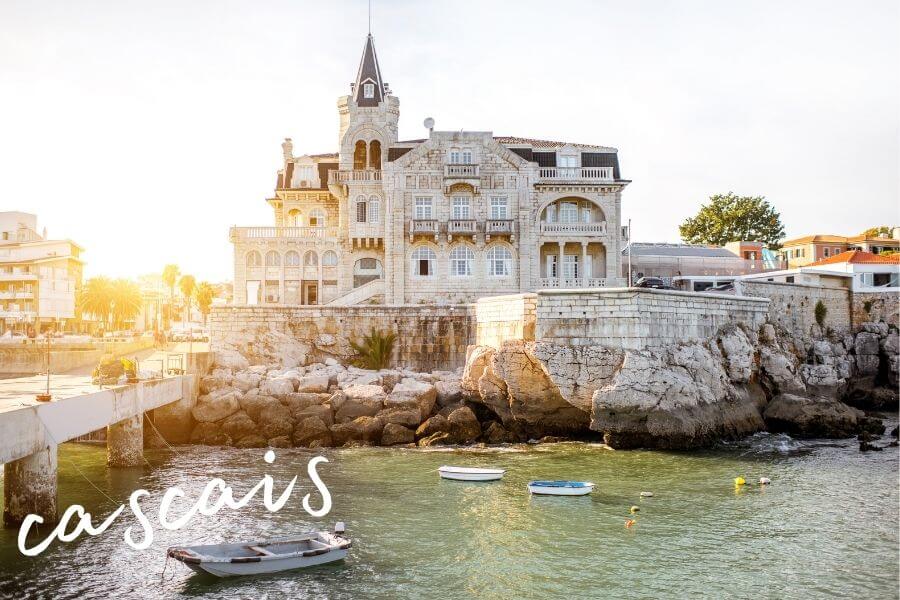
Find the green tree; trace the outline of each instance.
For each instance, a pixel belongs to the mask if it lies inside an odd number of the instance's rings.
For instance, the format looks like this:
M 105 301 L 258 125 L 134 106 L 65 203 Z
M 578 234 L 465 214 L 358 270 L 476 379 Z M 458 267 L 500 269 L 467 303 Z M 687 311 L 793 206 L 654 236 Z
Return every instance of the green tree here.
M 211 284 L 205 281 L 198 284 L 194 292 L 194 297 L 198 307 L 203 316 L 204 325 L 206 324 L 212 301 L 215 295 L 215 290 Z
M 179 288 L 184 298 L 185 307 L 185 317 L 182 322 L 186 323 L 190 321 L 190 310 L 194 291 L 196 287 L 196 281 L 194 275 L 183 275 L 179 281 Z
M 366 369 L 377 370 L 389 367 L 397 335 L 391 332 L 385 333 L 372 328 L 370 334 L 363 337 L 362 342 L 351 341 L 350 345 L 358 355 L 353 362 L 355 366 Z
M 87 280 L 82 287 L 79 302 L 79 306 L 82 312 L 89 314 L 97 321 L 105 327 L 108 323 L 113 307 L 113 283 L 108 277 L 98 276 Z
M 175 264 L 168 264 L 164 266 L 161 277 L 162 280 L 169 289 L 169 304 L 167 312 L 167 321 L 173 313 L 174 301 L 174 288 L 180 274 L 180 268 Z M 168 322 L 165 326 L 168 328 Z
M 780 215 L 764 197 L 743 197 L 730 192 L 725 195 L 718 194 L 710 197 L 709 202 L 703 205 L 697 215 L 686 219 L 679 227 L 681 237 L 685 242 L 695 244 L 723 245 L 731 241 L 761 241 L 769 248 L 777 249 L 784 234 L 784 228 L 780 220 Z
M 143 297 L 139 286 L 134 282 L 127 279 L 116 279 L 112 284 L 111 288 L 112 294 L 112 308 L 111 312 L 112 324 L 115 329 L 123 329 L 128 321 L 131 321 L 139 314 L 143 307 Z
M 891 233 L 891 227 L 887 226 L 877 226 L 866 229 L 863 233 L 866 239 L 876 238 L 880 235 L 885 234 L 889 236 Z

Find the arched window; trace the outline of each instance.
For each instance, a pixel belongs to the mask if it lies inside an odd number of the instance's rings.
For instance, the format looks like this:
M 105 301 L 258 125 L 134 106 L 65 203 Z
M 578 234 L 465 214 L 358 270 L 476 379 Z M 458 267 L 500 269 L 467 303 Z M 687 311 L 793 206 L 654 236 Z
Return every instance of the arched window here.
M 378 196 L 373 195 L 368 198 L 368 210 L 367 219 L 369 223 L 378 223 L 380 218 L 380 200 Z
M 305 266 L 318 266 L 318 256 L 314 251 L 310 250 L 305 253 L 303 261 Z
M 426 277 L 434 276 L 435 272 L 436 254 L 432 249 L 426 246 L 420 246 L 414 250 L 411 256 L 411 263 L 412 272 L 415 276 Z
M 330 267 L 338 265 L 338 257 L 335 251 L 329 250 L 323 254 L 322 258 L 322 262 L 323 266 Z
M 291 209 L 288 213 L 286 226 L 293 227 L 297 227 L 302 226 L 302 216 L 301 212 L 297 209 Z
M 354 151 L 354 170 L 362 170 L 366 169 L 367 161 L 367 155 L 366 142 L 362 140 L 358 140 L 355 144 Z
M 292 267 L 296 267 L 300 265 L 300 257 L 298 252 L 291 250 L 286 253 L 284 262 L 285 266 Z
M 508 276 L 512 274 L 512 255 L 510 251 L 507 247 L 500 245 L 496 245 L 489 248 L 486 254 L 487 263 L 489 276 Z
M 257 267 L 262 265 L 262 259 L 260 253 L 254 250 L 247 253 L 246 258 L 246 266 L 251 267 Z
M 309 217 L 309 227 L 325 227 L 325 212 L 320 208 L 316 208 L 311 211 Z
M 453 248 L 450 253 L 450 274 L 455 277 L 472 276 L 472 265 L 474 261 L 474 253 L 467 245 L 458 245 Z
M 356 222 L 361 223 L 367 222 L 368 206 L 367 201 L 365 196 L 361 195 L 357 197 L 356 204 Z
M 281 258 L 280 254 L 276 251 L 268 251 L 265 257 L 265 266 L 269 267 L 281 266 Z
M 370 168 L 375 169 L 381 169 L 381 146 L 380 141 L 376 140 L 370 141 L 369 150 L 369 164 Z

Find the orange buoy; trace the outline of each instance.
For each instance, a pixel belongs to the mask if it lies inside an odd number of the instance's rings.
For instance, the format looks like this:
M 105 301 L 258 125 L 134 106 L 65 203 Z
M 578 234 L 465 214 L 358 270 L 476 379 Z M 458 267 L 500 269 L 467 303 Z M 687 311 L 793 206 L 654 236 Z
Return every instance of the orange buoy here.
M 625 527 L 627 528 L 631 528 L 636 522 L 636 520 L 634 519 L 630 519 L 625 521 Z

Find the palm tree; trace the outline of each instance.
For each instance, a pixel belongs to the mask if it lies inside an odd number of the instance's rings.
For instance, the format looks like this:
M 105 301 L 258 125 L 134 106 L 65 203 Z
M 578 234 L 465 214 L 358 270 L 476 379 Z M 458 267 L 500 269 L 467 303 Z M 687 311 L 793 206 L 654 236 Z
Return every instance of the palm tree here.
M 79 301 L 81 310 L 91 315 L 106 328 L 109 318 L 112 312 L 113 298 L 113 282 L 107 277 L 99 276 L 87 280 L 82 288 Z
M 205 326 L 212 302 L 215 295 L 215 290 L 211 284 L 205 281 L 198 284 L 194 292 L 194 297 L 199 309 L 203 316 L 204 324 Z
M 183 321 L 185 323 L 190 322 L 190 313 L 191 301 L 196 285 L 196 281 L 194 275 L 183 275 L 179 281 L 179 288 L 184 297 L 185 303 L 185 317 Z
M 116 279 L 112 284 L 112 307 L 111 314 L 113 318 L 114 329 L 123 329 L 126 322 L 132 320 L 139 314 L 143 307 L 143 297 L 139 287 L 135 282 L 125 279 Z
M 174 287 L 180 273 L 180 270 L 178 266 L 174 264 L 166 264 L 162 272 L 161 279 L 169 289 L 170 294 L 168 314 L 168 318 L 171 318 L 172 309 L 174 305 Z

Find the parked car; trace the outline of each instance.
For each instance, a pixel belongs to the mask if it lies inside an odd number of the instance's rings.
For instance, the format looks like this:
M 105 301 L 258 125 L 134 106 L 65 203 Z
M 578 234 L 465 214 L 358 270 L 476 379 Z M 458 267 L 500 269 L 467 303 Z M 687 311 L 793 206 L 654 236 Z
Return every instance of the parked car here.
M 669 290 L 675 289 L 674 287 L 665 283 L 665 281 L 657 277 L 640 277 L 634 285 L 639 288 L 645 288 Z

